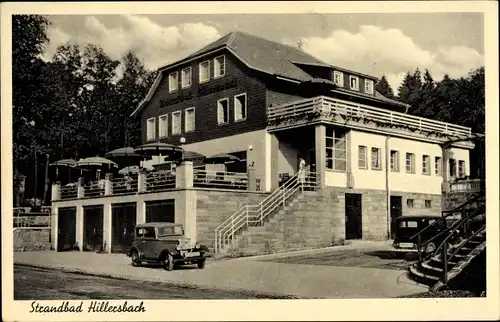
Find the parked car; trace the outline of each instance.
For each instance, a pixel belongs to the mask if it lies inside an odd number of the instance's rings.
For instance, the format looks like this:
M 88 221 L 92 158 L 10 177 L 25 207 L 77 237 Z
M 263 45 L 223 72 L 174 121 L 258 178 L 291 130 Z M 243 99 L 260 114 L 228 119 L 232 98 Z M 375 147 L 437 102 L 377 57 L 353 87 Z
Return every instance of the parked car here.
M 174 266 L 178 264 L 184 265 L 189 264 L 197 264 L 198 268 L 203 269 L 205 266 L 207 257 L 209 256 L 209 249 L 205 246 L 195 242 L 185 236 L 183 226 L 178 224 L 163 222 L 150 222 L 152 223 L 138 224 L 135 228 L 135 238 L 127 256 L 131 257 L 132 265 L 136 267 L 140 266 L 144 262 L 161 264 L 163 268 L 169 271 L 173 270 Z
M 402 216 L 395 219 L 396 225 L 396 232 L 393 244 L 393 250 L 412 252 L 418 252 L 418 236 L 413 239 L 410 238 L 433 223 L 434 225 L 421 234 L 421 241 L 422 243 L 437 235 L 442 231 L 447 227 L 449 227 L 458 219 L 451 218 L 446 220 L 446 227 L 445 226 L 445 221 L 441 220 L 438 224 L 434 224 L 437 221 L 442 217 L 432 216 Z M 442 242 L 446 238 L 447 234 L 443 234 L 426 245 L 422 251 L 425 253 L 433 252 Z

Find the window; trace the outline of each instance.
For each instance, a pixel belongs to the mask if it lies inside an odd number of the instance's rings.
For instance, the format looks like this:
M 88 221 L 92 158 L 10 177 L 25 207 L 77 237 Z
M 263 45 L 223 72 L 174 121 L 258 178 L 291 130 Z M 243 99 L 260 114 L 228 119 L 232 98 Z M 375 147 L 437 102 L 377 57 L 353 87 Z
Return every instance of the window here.
M 423 155 L 422 158 L 422 173 L 426 175 L 430 175 L 430 157 L 427 155 Z
M 330 127 L 326 129 L 326 168 L 339 171 L 346 171 L 346 136 L 345 138 L 346 131 Z
M 182 133 L 181 132 L 181 111 L 177 111 L 172 113 L 172 133 L 173 135 Z
M 374 92 L 374 84 L 372 80 L 365 79 L 365 92 L 371 94 L 375 93 Z
M 206 82 L 209 80 L 210 76 L 210 62 L 208 61 L 206 61 L 199 64 L 199 79 L 200 83 Z
M 414 206 L 414 200 L 412 199 L 407 199 L 407 207 L 409 208 L 413 208 Z
M 226 99 L 219 100 L 217 104 L 218 104 L 217 111 L 218 115 L 218 124 L 227 124 L 229 121 L 229 101 L 226 97 Z
M 182 70 L 181 84 L 182 88 L 186 88 L 191 86 L 191 82 L 192 76 L 191 67 L 189 67 Z
M 414 157 L 415 157 L 413 153 L 406 153 L 406 172 L 409 173 L 413 173 L 415 172 L 414 161 Z
M 366 146 L 359 146 L 358 149 L 358 165 L 359 169 L 367 169 L 367 150 Z
M 156 137 L 156 120 L 155 118 L 151 118 L 147 120 L 147 140 L 150 141 L 155 139 Z
M 350 81 L 350 89 L 355 90 L 359 90 L 359 80 L 357 76 L 351 76 L 349 77 Z
M 371 169 L 381 169 L 380 150 L 379 148 L 371 148 Z
M 334 71 L 334 84 L 340 87 L 343 87 L 344 85 L 343 77 L 343 73 L 338 71 Z
M 431 200 L 425 200 L 425 208 L 431 208 Z
M 173 92 L 177 90 L 178 88 L 178 77 L 177 72 L 174 72 L 169 75 L 169 92 Z
M 185 132 L 195 131 L 195 110 L 193 106 L 192 108 L 185 109 Z
M 214 60 L 214 77 L 220 77 L 225 75 L 225 57 L 223 54 L 222 56 L 216 57 Z
M 241 94 L 234 97 L 234 113 L 235 121 L 243 120 L 246 119 L 247 113 L 247 98 L 246 94 Z
M 461 160 L 459 160 L 458 165 L 458 177 L 461 178 L 465 177 L 465 161 Z
M 452 158 L 450 158 L 449 161 L 449 171 L 450 177 L 455 177 L 456 175 L 456 160 Z
M 399 172 L 399 155 L 398 151 L 392 150 L 390 152 L 390 167 L 391 171 L 395 172 Z
M 442 161 L 441 157 L 435 157 L 435 174 L 439 176 L 442 175 Z
M 167 137 L 168 135 L 168 115 L 166 114 L 159 117 L 159 137 Z
M 155 232 L 155 228 L 153 227 L 145 227 L 144 230 L 143 237 L 146 238 L 155 238 L 156 236 Z

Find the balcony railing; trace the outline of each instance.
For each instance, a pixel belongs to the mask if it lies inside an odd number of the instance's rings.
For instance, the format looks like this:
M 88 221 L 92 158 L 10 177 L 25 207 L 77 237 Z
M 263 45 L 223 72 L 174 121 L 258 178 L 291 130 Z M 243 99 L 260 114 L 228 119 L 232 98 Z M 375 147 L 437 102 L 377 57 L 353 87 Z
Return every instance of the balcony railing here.
M 480 192 L 483 185 L 484 185 L 484 181 L 480 179 L 459 179 L 455 181 L 445 182 L 443 183 L 442 187 L 443 192 L 448 193 L 462 193 L 460 192 L 473 193 Z
M 280 128 L 296 123 L 303 123 L 312 120 L 324 120 L 344 123 L 349 120 L 361 122 L 361 124 L 376 123 L 391 128 L 406 128 L 412 130 L 417 130 L 425 132 L 444 135 L 471 136 L 471 128 L 420 117 L 418 117 L 403 113 L 391 111 L 366 105 L 324 96 L 319 96 L 314 98 L 295 101 L 290 103 L 278 106 L 273 106 L 268 108 L 268 123 L 270 127 Z
M 146 191 L 159 191 L 167 189 L 171 189 L 176 187 L 176 178 L 175 173 L 168 171 L 160 171 L 156 172 L 152 172 L 147 175 L 146 180 Z

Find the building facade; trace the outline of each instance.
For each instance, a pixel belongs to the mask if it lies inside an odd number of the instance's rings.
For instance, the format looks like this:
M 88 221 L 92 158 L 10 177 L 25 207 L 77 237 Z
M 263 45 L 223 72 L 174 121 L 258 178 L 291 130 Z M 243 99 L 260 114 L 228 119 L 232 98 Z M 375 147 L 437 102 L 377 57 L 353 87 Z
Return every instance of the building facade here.
M 282 178 L 291 177 L 298 172 L 300 158 L 305 160 L 307 170 L 315 174 L 319 194 L 339 200 L 337 219 L 328 221 L 332 227 L 326 230 L 326 235 L 336 233 L 335 239 L 388 239 L 395 228 L 390 226 L 393 218 L 403 215 L 441 214 L 441 183 L 469 175 L 469 152 L 474 146 L 469 142 L 458 142 L 449 146 L 444 144 L 450 139 L 471 136 L 470 128 L 412 116 L 407 113 L 410 106 L 383 96 L 375 90 L 376 78 L 371 76 L 327 64 L 301 50 L 240 32 L 233 32 L 179 61 L 161 68 L 151 90 L 130 117 L 141 118 L 141 132 L 143 143 L 163 142 L 182 146 L 184 150 L 196 152 L 208 156 L 222 153 L 236 155 L 246 163 L 235 172 L 245 172 L 251 167 L 252 178 L 259 181 L 259 189 L 250 189 L 226 200 L 220 199 L 221 207 L 211 208 L 214 215 L 205 215 L 203 220 L 210 223 L 201 228 L 197 223 L 197 207 L 208 204 L 201 196 L 191 211 L 184 210 L 188 207 L 187 197 L 178 195 L 175 204 L 176 218 L 194 216 L 195 220 L 178 219 L 184 223 L 191 222 L 189 230 L 193 236 L 202 236 L 208 242 L 218 225 L 230 216 L 220 217 L 220 209 L 225 207 L 231 211 L 244 207 L 251 193 L 254 203 L 278 190 Z M 179 187 L 189 190 L 197 185 L 188 181 Z M 68 201 L 55 201 L 55 207 L 69 206 Z M 169 196 L 156 194 L 146 198 L 158 200 Z M 138 208 L 143 213 L 135 218 L 145 219 L 142 203 Z M 139 202 L 135 196 L 129 196 L 130 202 Z M 314 222 L 310 222 L 310 231 L 314 232 Z M 325 212 L 331 211 L 325 202 Z M 207 214 L 206 209 L 198 213 Z

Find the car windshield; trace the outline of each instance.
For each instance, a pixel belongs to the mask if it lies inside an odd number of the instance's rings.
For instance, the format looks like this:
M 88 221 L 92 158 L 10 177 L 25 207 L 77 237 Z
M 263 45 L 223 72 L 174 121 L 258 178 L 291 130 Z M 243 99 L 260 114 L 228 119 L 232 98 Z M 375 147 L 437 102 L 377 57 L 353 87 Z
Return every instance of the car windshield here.
M 183 231 L 182 226 L 165 226 L 161 227 L 158 227 L 158 236 L 164 236 L 179 235 L 183 235 Z

